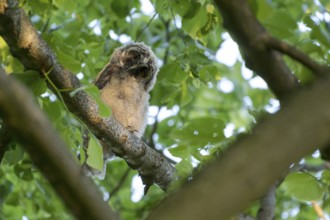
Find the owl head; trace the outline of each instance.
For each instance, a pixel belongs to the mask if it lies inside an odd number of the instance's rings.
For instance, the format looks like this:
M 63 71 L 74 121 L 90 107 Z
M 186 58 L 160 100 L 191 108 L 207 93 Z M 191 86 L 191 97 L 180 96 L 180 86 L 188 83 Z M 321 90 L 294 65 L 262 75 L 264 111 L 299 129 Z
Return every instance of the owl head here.
M 156 57 L 152 51 L 149 46 L 148 46 L 143 43 L 130 43 L 121 47 L 120 47 L 115 50 L 109 64 L 116 65 L 120 68 L 120 77 L 124 78 L 129 77 L 133 77 L 144 85 L 145 90 L 148 92 L 152 89 L 156 80 L 156 76 L 158 72 L 158 68 L 156 62 Z

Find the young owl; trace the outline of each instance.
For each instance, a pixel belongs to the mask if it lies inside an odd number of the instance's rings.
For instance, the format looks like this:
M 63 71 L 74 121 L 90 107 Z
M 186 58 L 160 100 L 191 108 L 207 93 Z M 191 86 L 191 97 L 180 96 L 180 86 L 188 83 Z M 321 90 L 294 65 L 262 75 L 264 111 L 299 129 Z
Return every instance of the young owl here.
M 149 104 L 149 93 L 155 83 L 158 70 L 156 63 L 156 57 L 149 47 L 142 43 L 130 43 L 130 44 L 117 48 L 112 55 L 109 62 L 97 76 L 94 82 L 100 91 L 101 100 L 110 107 L 113 117 L 127 129 L 133 133 L 138 137 L 142 137 L 147 123 L 147 112 Z M 104 146 L 103 148 L 105 161 L 110 157 L 111 153 L 107 149 L 109 148 Z M 99 175 L 99 178 L 104 178 L 105 170 Z M 94 175 L 96 173 L 90 169 Z
M 149 47 L 142 43 L 132 43 L 116 49 L 111 57 L 110 61 L 98 75 L 95 80 L 95 84 L 100 90 L 101 97 L 102 101 L 110 107 L 114 118 L 125 127 L 139 137 L 143 135 L 146 126 L 147 118 L 147 113 L 149 101 L 149 92 L 153 87 L 155 82 L 158 69 L 156 65 L 156 57 Z

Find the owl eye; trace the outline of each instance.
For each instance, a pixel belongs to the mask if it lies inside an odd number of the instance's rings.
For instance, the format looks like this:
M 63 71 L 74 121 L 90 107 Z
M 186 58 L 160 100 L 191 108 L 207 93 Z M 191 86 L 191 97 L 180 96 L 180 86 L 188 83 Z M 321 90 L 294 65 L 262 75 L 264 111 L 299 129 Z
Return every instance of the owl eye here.
M 147 73 L 148 72 L 148 68 L 146 67 L 140 67 L 138 70 L 138 71 L 140 74 Z
M 142 77 L 142 78 L 146 78 L 148 75 L 148 68 L 146 67 L 140 67 L 136 69 L 135 72 L 136 75 Z

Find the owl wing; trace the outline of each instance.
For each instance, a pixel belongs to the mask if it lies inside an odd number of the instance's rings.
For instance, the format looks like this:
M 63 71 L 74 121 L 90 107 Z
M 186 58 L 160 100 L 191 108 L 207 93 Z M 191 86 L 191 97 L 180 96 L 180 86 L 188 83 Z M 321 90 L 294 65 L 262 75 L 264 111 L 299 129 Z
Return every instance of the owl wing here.
M 106 84 L 110 82 L 112 75 L 115 73 L 116 69 L 115 65 L 108 64 L 103 68 L 94 81 L 94 83 L 100 90 L 104 88 Z

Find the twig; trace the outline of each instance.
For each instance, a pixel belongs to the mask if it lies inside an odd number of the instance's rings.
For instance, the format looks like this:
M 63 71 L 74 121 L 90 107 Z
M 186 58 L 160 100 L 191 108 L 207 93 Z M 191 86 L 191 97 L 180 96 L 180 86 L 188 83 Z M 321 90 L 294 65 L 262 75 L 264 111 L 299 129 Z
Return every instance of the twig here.
M 130 173 L 131 169 L 129 168 L 128 167 L 120 179 L 118 183 L 114 188 L 109 194 L 110 194 L 109 198 L 106 200 L 109 201 L 110 199 L 110 198 L 114 196 L 120 189 L 124 183 L 127 178 L 129 173 Z
M 145 30 L 145 29 L 149 27 L 151 23 L 154 19 L 158 13 L 156 11 L 155 13 L 146 25 L 139 33 L 137 36 L 136 40 L 134 41 L 137 42 L 138 41 L 142 34 Z
M 317 202 L 312 202 L 313 207 L 319 218 L 323 220 L 328 220 L 328 219 L 325 215 L 322 208 L 320 206 Z
M 151 132 L 149 136 L 148 145 L 153 148 L 155 149 L 155 145 L 153 137 L 157 130 L 158 126 L 158 117 L 160 110 L 160 109 L 159 107 L 157 113 L 155 117 L 155 122 L 152 127 Z
M 308 68 L 312 71 L 318 76 L 324 76 L 329 73 L 330 73 L 330 68 L 326 66 L 321 65 L 317 63 L 313 60 L 307 55 L 295 47 L 283 41 L 281 41 L 272 36 L 268 34 L 263 34 L 261 38 L 259 39 L 265 44 L 267 48 L 274 49 L 283 53 L 289 56 L 293 59 L 299 62 Z
M 176 21 L 172 7 L 170 7 L 171 14 L 173 19 L 174 25 L 179 34 L 180 37 L 183 41 L 185 46 L 187 46 L 187 44 L 183 35 L 182 36 L 182 31 L 177 27 L 176 22 Z
M 49 16 L 44 26 L 43 27 L 41 32 L 44 33 L 47 31 L 51 18 L 51 16 Z
M 43 74 L 47 81 L 50 85 L 51 87 L 55 92 L 58 98 L 60 99 L 66 110 L 66 112 L 70 112 L 65 103 L 63 98 L 61 94 L 61 90 L 59 89 L 58 88 L 54 83 L 49 77 L 49 75 L 48 77 L 49 73 L 53 70 L 51 69 L 47 72 L 43 72 Z
M 165 31 L 165 41 L 167 45 L 165 46 L 167 46 L 165 52 L 163 60 L 165 66 L 166 63 L 167 65 L 169 55 L 170 43 L 170 33 L 169 26 L 170 22 L 169 21 L 165 21 L 164 18 L 160 17 L 161 21 L 164 23 Z

